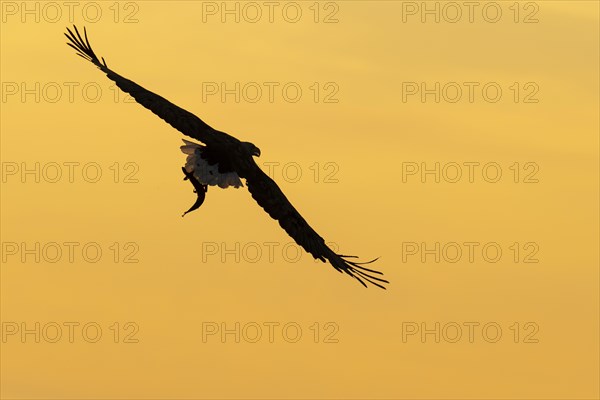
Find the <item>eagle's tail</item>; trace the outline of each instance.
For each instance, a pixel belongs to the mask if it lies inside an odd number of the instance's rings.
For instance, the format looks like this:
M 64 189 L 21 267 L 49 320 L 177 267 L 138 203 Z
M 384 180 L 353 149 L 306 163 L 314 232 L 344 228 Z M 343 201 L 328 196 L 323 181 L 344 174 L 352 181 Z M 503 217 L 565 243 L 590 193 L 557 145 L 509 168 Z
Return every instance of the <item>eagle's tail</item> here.
M 347 258 L 357 258 L 357 256 L 341 255 L 337 254 L 330 250 L 330 254 L 326 256 L 334 268 L 340 272 L 346 273 L 359 281 L 363 286 L 367 287 L 366 281 L 369 283 L 381 288 L 385 290 L 387 288 L 382 285 L 385 284 L 389 284 L 389 281 L 373 275 L 383 275 L 382 272 L 364 267 L 363 265 L 375 262 L 378 258 L 365 262 L 351 261 Z

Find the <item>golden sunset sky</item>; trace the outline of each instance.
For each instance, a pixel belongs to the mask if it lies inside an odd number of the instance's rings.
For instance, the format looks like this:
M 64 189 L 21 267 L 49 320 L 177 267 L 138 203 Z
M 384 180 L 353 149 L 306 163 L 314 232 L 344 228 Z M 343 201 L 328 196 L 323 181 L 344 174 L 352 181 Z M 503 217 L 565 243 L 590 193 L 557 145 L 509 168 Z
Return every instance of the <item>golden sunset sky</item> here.
M 0 396 L 7 399 L 118 399 L 367 398 L 398 399 L 599 398 L 598 154 L 599 150 L 599 5 L 595 1 L 471 2 L 334 1 L 260 2 L 163 1 L 31 2 L 2 1 L 0 68 L 1 94 L 2 224 Z M 391 281 L 386 291 L 368 288 L 305 254 L 255 202 L 246 189 L 209 188 L 203 207 L 181 219 L 196 197 L 181 171 L 186 159 L 179 149 L 183 135 L 115 89 L 114 84 L 65 44 L 64 29 L 73 24 L 86 29 L 93 48 L 113 70 L 195 114 L 215 128 L 256 144 L 263 153 L 258 160 L 312 227 L 341 253 L 357 255 L 364 260 L 380 257 L 373 265 Z

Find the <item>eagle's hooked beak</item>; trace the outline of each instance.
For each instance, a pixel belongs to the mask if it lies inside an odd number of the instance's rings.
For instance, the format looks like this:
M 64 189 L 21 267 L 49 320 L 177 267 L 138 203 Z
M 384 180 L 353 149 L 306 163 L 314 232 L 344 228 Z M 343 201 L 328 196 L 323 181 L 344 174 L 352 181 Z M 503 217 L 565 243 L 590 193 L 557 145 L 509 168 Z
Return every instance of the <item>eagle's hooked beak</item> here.
M 254 147 L 252 155 L 258 157 L 260 157 L 261 153 L 260 149 L 258 147 Z

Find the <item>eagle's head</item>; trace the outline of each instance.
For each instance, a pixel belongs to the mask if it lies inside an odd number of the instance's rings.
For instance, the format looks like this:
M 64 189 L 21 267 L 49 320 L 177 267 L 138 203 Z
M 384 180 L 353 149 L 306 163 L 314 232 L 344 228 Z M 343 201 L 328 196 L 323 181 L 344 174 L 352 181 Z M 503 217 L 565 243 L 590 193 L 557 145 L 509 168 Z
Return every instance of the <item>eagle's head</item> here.
M 242 146 L 245 148 L 248 153 L 249 154 L 253 156 L 260 157 L 261 151 L 260 153 L 260 149 L 253 144 L 249 142 L 242 142 Z

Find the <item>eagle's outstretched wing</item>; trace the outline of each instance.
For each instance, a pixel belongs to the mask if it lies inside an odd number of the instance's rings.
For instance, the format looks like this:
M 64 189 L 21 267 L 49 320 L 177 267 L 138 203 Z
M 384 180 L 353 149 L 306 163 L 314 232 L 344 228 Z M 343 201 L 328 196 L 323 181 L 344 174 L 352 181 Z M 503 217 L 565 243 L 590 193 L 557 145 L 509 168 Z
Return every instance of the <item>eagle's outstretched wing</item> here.
M 92 49 L 87 38 L 87 33 L 84 26 L 84 40 L 74 25 L 75 35 L 68 27 L 65 36 L 69 39 L 70 43 L 66 43 L 76 50 L 78 55 L 91 62 L 107 75 L 108 78 L 114 81 L 121 90 L 131 95 L 136 101 L 184 134 L 207 144 L 211 142 L 211 139 L 220 134 L 199 118 L 193 114 L 179 107 L 160 96 L 121 76 L 108 68 L 104 58 L 100 61 Z
M 359 281 L 362 285 L 366 287 L 365 281 L 381 288 L 386 289 L 382 284 L 390 282 L 374 275 L 382 275 L 381 272 L 361 266 L 376 261 L 361 262 L 351 261 L 347 258 L 357 258 L 353 256 L 346 256 L 337 254 L 327 246 L 323 238 L 315 232 L 301 215 L 292 205 L 278 186 L 253 160 L 249 159 L 243 166 L 238 166 L 237 171 L 246 181 L 248 189 L 255 200 L 273 219 L 277 220 L 282 228 L 301 246 L 316 259 L 323 261 L 327 259 L 336 270 L 346 273 Z

